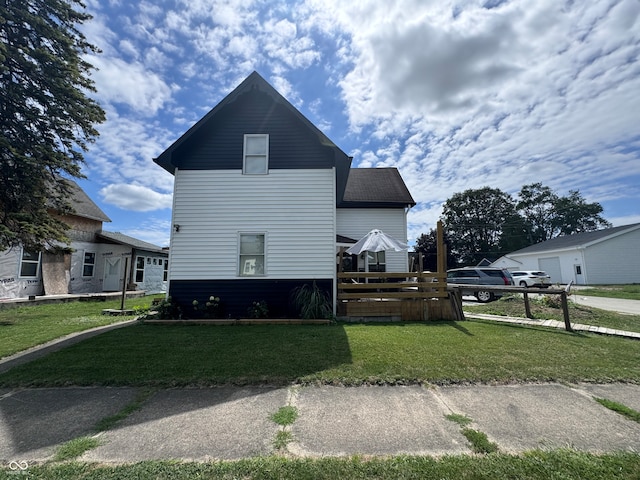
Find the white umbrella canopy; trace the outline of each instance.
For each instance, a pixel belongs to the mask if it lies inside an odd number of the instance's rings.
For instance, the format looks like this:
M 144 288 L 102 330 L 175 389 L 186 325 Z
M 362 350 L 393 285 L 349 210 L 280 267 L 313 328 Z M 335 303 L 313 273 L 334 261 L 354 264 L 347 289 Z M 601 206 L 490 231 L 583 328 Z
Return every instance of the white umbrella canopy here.
M 386 234 L 380 230 L 374 229 L 358 241 L 345 252 L 348 254 L 359 254 L 365 251 L 377 252 L 393 250 L 398 252 L 403 250 L 407 250 L 409 246 Z

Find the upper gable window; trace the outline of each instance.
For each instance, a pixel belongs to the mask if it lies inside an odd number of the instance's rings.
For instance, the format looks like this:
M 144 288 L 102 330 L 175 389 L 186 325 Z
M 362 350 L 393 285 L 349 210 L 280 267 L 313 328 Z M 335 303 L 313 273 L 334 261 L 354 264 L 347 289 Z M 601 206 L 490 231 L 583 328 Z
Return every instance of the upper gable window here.
M 244 134 L 243 174 L 268 174 L 268 162 L 269 140 L 268 134 Z

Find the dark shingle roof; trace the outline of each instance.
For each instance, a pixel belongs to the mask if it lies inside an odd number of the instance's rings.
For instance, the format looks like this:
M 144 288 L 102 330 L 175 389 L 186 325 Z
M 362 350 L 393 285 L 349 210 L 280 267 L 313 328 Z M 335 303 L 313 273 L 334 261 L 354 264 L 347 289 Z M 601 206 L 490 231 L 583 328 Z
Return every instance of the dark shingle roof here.
M 366 207 L 385 207 L 414 206 L 415 202 L 396 168 L 353 168 L 350 169 L 344 196 L 339 206 L 343 208 Z
M 71 197 L 70 202 L 75 211 L 74 214 L 80 217 L 87 218 L 104 222 L 111 222 L 111 220 L 88 196 L 79 186 L 78 184 L 71 180 L 67 179 L 63 180 L 67 182 L 71 190 Z
M 591 243 L 600 241 L 612 235 L 622 233 L 627 230 L 632 230 L 640 228 L 640 223 L 616 227 L 590 232 L 586 232 L 558 237 L 550 240 L 533 245 L 511 253 L 510 255 L 519 254 L 527 254 L 553 250 L 559 250 L 587 245 Z
M 118 232 L 109 232 L 104 230 L 96 235 L 101 238 L 118 244 L 131 246 L 137 249 L 160 253 L 168 253 L 158 246 Z

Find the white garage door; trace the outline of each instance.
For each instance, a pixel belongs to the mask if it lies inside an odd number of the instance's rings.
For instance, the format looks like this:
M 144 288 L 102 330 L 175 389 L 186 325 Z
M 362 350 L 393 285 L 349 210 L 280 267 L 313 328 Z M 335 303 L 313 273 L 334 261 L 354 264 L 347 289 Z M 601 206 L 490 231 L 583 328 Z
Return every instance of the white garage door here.
M 549 257 L 545 258 L 539 258 L 538 261 L 539 269 L 545 271 L 551 278 L 551 283 L 562 283 L 562 275 L 559 257 Z

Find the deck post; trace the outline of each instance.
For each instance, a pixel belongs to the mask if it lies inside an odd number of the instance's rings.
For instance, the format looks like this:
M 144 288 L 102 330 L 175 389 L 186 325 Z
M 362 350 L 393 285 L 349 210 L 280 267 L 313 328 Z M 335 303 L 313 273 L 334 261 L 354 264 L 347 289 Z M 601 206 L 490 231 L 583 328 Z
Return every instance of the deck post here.
M 572 332 L 573 331 L 570 323 L 567 297 L 567 293 L 568 292 L 564 291 L 561 294 L 561 301 L 563 313 L 564 318 L 565 328 L 567 331 Z
M 529 299 L 527 291 L 522 294 L 524 298 L 525 312 L 526 317 L 532 319 L 533 317 L 531 311 Z

